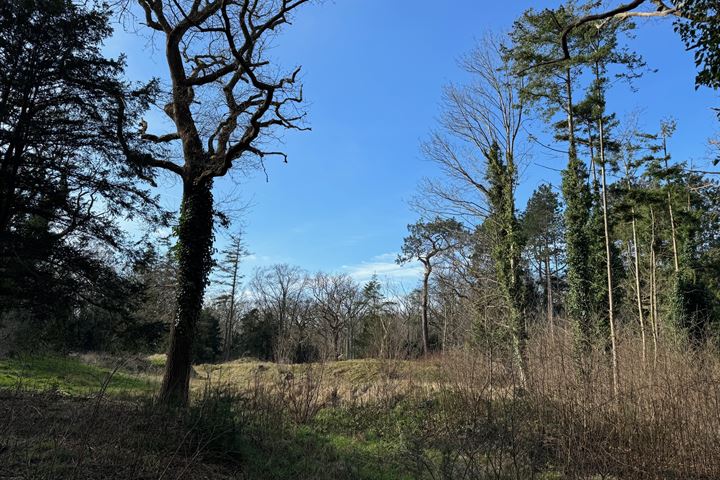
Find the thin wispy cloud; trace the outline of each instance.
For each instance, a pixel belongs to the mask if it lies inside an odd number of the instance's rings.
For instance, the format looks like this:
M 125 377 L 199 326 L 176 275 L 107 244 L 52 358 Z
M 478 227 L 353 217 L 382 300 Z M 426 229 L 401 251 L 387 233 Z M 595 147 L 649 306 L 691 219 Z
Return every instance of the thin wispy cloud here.
M 385 253 L 380 255 L 374 256 L 371 260 L 362 262 L 354 265 L 344 265 L 342 268 L 345 272 L 358 282 L 364 282 L 370 280 L 375 275 L 381 279 L 398 280 L 414 280 L 419 279 L 422 274 L 422 266 L 417 262 L 413 262 L 403 265 L 398 265 L 395 261 L 397 253 Z

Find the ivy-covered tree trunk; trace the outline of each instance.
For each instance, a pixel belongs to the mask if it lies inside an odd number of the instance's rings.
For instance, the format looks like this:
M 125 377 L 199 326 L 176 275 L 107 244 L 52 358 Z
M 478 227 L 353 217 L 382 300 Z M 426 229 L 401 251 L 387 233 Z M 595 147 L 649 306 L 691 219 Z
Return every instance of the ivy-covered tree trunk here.
M 486 175 L 488 182 L 488 201 L 491 212 L 487 220 L 493 239 L 492 255 L 497 272 L 498 283 L 507 308 L 512 345 L 513 360 L 518 373 L 520 384 L 524 387 L 527 381 L 527 357 L 526 353 L 527 331 L 525 320 L 525 295 L 522 279 L 521 254 L 523 246 L 515 210 L 515 200 L 514 189 L 516 174 L 514 159 L 510 153 L 505 153 L 506 161 L 503 160 L 498 144 L 493 144 L 486 157 L 488 163 Z
M 569 149 L 567 167 L 562 173 L 562 191 L 566 204 L 565 217 L 566 229 L 565 233 L 567 249 L 567 272 L 568 294 L 566 308 L 574 326 L 577 352 L 581 357 L 590 348 L 591 342 L 592 328 L 589 304 L 590 293 L 589 288 L 590 269 L 588 264 L 590 251 L 587 227 L 590 214 L 590 193 L 587 183 L 588 173 L 585 165 L 578 157 L 575 130 L 573 95 L 571 74 L 569 66 L 565 71 L 567 125 Z
M 273 37 L 283 24 L 290 24 L 294 11 L 310 0 L 276 1 L 272 0 L 167 2 L 151 0 L 136 0 L 143 13 L 143 25 L 162 38 L 171 87 L 169 101 L 162 109 L 175 125 L 167 133 L 149 133 L 147 121 L 140 122 L 139 138 L 147 142 L 169 146 L 154 152 L 163 154 L 164 159 L 148 153 L 137 161 L 144 166 L 170 171 L 182 178 L 184 191 L 177 234 L 178 277 L 177 312 L 172 330 L 166 370 L 160 397 L 166 403 L 187 403 L 192 340 L 209 274 L 213 241 L 213 201 L 211 192 L 213 179 L 225 176 L 239 164 L 249 165 L 249 158 L 261 159 L 271 155 L 287 158 L 283 152 L 265 150 L 268 140 L 277 138 L 284 129 L 305 130 L 302 89 L 299 83 L 299 67 L 285 73 L 268 56 L 268 37 Z M 179 151 L 182 144 L 182 158 L 173 155 Z M 284 319 L 280 314 L 281 331 Z
M 212 181 L 207 181 L 197 184 L 191 180 L 185 180 L 184 190 L 177 236 L 176 254 L 178 263 L 177 286 L 177 301 L 175 318 L 171 327 L 170 342 L 160 398 L 164 403 L 185 405 L 188 399 L 191 365 L 192 345 L 197 323 L 202 307 L 204 294 L 212 262 L 211 254 L 213 239 L 213 212 Z
M 590 296 L 589 287 L 590 270 L 588 264 L 588 258 L 590 253 L 587 226 L 589 219 L 590 196 L 587 185 L 587 171 L 583 162 L 578 159 L 573 146 L 571 147 L 570 159 L 567 168 L 563 171 L 562 188 L 566 204 L 565 216 L 567 253 L 567 271 L 568 293 L 566 308 L 575 328 L 576 334 L 578 354 L 583 354 L 591 347 L 592 329 L 592 321 L 588 301 Z

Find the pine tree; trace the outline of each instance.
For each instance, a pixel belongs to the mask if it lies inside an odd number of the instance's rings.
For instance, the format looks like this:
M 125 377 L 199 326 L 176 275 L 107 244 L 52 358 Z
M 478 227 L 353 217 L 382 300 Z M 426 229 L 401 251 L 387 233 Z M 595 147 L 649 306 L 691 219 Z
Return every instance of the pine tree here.
M 456 247 L 463 232 L 463 226 L 456 219 L 444 219 L 437 217 L 430 222 L 421 221 L 408 225 L 409 234 L 404 240 L 401 253 L 397 259 L 397 263 L 402 264 L 412 261 L 419 261 L 423 266 L 422 293 L 422 314 L 421 325 L 423 354 L 428 355 L 430 348 L 429 315 L 429 294 L 430 278 L 438 256 Z
M 238 232 L 230 235 L 230 239 L 228 244 L 221 252 L 221 258 L 217 263 L 219 284 L 229 289 L 217 299 L 224 304 L 225 310 L 222 325 L 222 347 L 224 360 L 228 361 L 233 348 L 233 343 L 235 328 L 237 323 L 236 319 L 238 312 L 238 295 L 240 287 L 240 283 L 243 277 L 239 270 L 242 259 L 249 254 L 243 240 L 242 232 Z
M 587 6 L 578 7 L 576 2 L 569 2 L 555 10 L 547 9 L 540 11 L 528 10 L 516 22 L 510 35 L 513 42 L 509 51 L 514 63 L 514 70 L 525 79 L 524 95 L 530 104 L 535 106 L 549 123 L 560 112 L 564 117 L 564 136 L 568 145 L 568 163 L 562 174 L 562 189 L 565 206 L 565 240 L 567 252 L 567 274 L 568 290 L 566 309 L 575 329 L 579 356 L 590 348 L 592 331 L 590 276 L 590 241 L 587 228 L 590 217 L 591 197 L 587 181 L 588 175 L 586 165 L 579 159 L 575 117 L 576 105 L 574 94 L 582 68 L 582 63 L 574 58 L 561 62 L 554 61 L 563 57 L 561 39 L 565 28 L 587 11 Z M 568 37 L 568 46 L 573 52 L 582 51 L 586 46 L 582 40 L 582 31 L 573 31 Z
M 555 305 L 557 290 L 558 258 L 564 254 L 563 237 L 564 227 L 558 194 L 554 192 L 549 184 L 543 184 L 534 191 L 528 202 L 521 221 L 523 233 L 531 259 L 530 263 L 536 265 L 540 287 L 544 289 L 546 319 L 552 334 L 554 333 L 555 321 Z

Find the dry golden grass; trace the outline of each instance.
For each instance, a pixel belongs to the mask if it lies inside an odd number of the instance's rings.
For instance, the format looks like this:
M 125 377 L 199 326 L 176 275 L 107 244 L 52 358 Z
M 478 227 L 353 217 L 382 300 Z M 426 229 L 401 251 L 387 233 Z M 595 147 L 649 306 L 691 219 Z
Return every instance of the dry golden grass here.
M 539 462 L 546 468 L 574 478 L 598 475 L 602 478 L 720 478 L 720 357 L 711 347 L 697 348 L 670 342 L 660 344 L 656 356 L 649 344 L 644 359 L 638 338 L 627 334 L 619 343 L 620 384 L 618 397 L 614 395 L 608 354 L 600 349 L 589 352 L 580 365 L 577 359 L 571 334 L 559 328 L 552 337 L 548 332 L 537 332 L 528 345 L 528 383 L 522 386 L 504 349 L 467 349 L 416 361 L 357 360 L 307 365 L 285 365 L 248 361 L 197 367 L 196 388 L 205 383 L 259 390 L 269 397 L 281 398 L 293 417 L 304 423 L 322 408 L 379 404 L 390 408 L 406 398 L 439 401 L 437 415 L 443 421 L 428 428 L 437 432 L 443 431 L 467 461 L 483 442 L 471 435 L 467 445 L 455 443 L 463 435 L 445 426 L 473 421 L 472 415 L 495 415 L 501 423 L 501 444 L 514 445 L 524 462 Z M 429 431 L 428 449 L 438 441 Z
M 319 456 L 317 462 L 301 466 L 315 478 L 396 478 L 381 475 L 387 465 L 407 478 L 479 479 L 531 478 L 554 479 L 720 479 L 720 356 L 714 349 L 667 342 L 660 344 L 656 356 L 650 344 L 644 356 L 637 336 L 622 336 L 619 343 L 620 393 L 614 396 L 608 353 L 597 348 L 578 363 L 571 333 L 559 329 L 553 334 L 535 331 L 528 345 L 528 383 L 521 385 L 507 350 L 501 346 L 469 348 L 414 361 L 370 359 L 299 365 L 283 365 L 247 359 L 216 365 L 197 365 L 192 381 L 195 412 L 202 412 L 203 426 L 191 418 L 162 415 L 131 401 L 104 400 L 98 410 L 90 397 L 80 398 L 7 394 L 0 399 L 5 421 L 0 421 L 0 447 L 9 446 L 14 465 L 47 479 L 60 472 L 78 472 L 77 464 L 96 473 L 111 471 L 113 462 L 126 463 L 118 472 L 143 471 L 152 475 L 169 467 L 174 473 L 167 478 L 235 478 L 235 469 L 253 473 L 245 478 L 260 478 L 267 462 L 279 462 L 273 478 L 291 478 L 309 447 Z M 143 367 L 161 363 L 162 358 L 138 361 L 138 376 L 159 376 L 162 370 Z M 210 450 L 203 441 L 229 428 L 231 434 Z M 357 461 L 373 475 L 349 474 Z M 101 366 L 112 359 L 90 356 L 82 360 Z M 241 458 L 226 445 L 243 445 L 248 454 Z M 144 436 L 136 436 L 149 421 L 158 428 Z M 295 456 L 288 460 L 287 449 L 293 449 Z

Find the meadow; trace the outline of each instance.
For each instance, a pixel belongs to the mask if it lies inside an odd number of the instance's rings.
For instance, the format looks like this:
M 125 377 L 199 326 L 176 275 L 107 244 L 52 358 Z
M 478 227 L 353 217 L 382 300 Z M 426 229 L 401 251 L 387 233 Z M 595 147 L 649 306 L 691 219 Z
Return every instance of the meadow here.
M 621 344 L 623 372 L 619 397 L 613 395 L 608 362 L 602 352 L 596 352 L 590 368 L 578 369 L 568 334 L 556 333 L 555 337 L 539 336 L 529 346 L 530 379 L 522 386 L 504 351 L 463 350 L 418 360 L 353 360 L 297 365 L 284 365 L 247 359 L 194 366 L 191 407 L 173 411 L 153 401 L 161 379 L 163 356 L 129 357 L 90 354 L 65 357 L 26 357 L 0 360 L 0 475 L 13 478 L 312 479 L 613 479 L 618 478 L 711 479 L 720 475 L 717 447 L 720 436 L 720 364 L 714 351 L 665 345 L 654 358 L 643 361 L 631 338 Z

